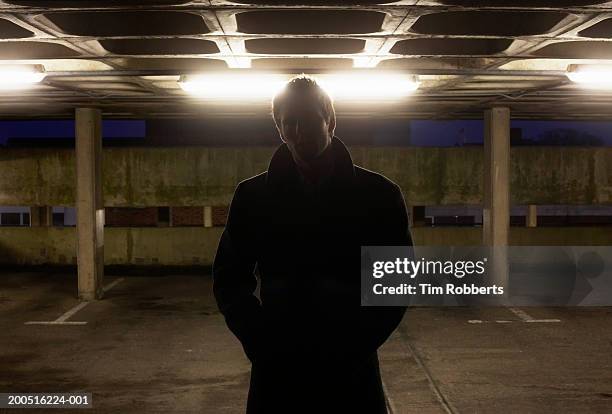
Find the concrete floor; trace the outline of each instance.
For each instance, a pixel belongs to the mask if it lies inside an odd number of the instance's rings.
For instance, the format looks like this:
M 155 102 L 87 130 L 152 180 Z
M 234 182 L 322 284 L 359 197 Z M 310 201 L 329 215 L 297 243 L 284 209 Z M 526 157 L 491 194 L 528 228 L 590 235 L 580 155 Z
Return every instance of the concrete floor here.
M 94 413 L 138 413 L 165 412 L 227 414 L 244 412 L 250 367 L 237 341 L 226 328 L 212 298 L 210 278 L 186 275 L 150 276 L 126 276 L 109 290 L 104 300 L 90 303 L 67 320 L 88 322 L 84 325 L 26 325 L 27 321 L 53 321 L 77 305 L 75 275 L 16 272 L 4 272 L 0 279 L 0 392 L 88 392 L 93 394 Z M 410 310 L 402 324 L 380 351 L 383 378 L 393 413 L 612 413 L 612 308 L 523 308 L 527 315 L 514 313 L 508 309 L 420 308 Z M 557 319 L 561 322 L 523 322 L 524 318 Z M 120 278 L 116 275 L 106 274 L 105 286 Z M 44 412 L 38 409 L 19 412 Z

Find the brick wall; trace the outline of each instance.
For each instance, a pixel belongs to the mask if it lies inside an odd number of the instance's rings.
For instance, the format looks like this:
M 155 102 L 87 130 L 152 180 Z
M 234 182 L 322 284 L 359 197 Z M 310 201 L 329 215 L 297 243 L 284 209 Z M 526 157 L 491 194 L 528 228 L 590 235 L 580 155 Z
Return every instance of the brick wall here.
M 134 227 L 141 226 L 157 226 L 158 215 L 158 208 L 156 207 L 137 208 L 119 207 L 107 207 L 105 210 L 105 225 L 108 226 Z
M 204 210 L 202 206 L 189 206 L 187 207 L 172 207 L 171 211 L 172 219 L 172 226 L 203 226 L 204 214 Z
M 105 210 L 105 225 L 110 226 L 131 227 L 154 226 L 166 226 L 167 224 L 159 223 L 158 207 L 137 208 L 119 207 L 107 207 Z M 204 226 L 204 206 L 176 206 L 171 208 L 171 218 L 172 226 L 178 227 L 183 226 Z M 226 226 L 229 206 L 225 205 L 223 206 L 213 206 L 211 210 L 212 216 L 212 226 Z
M 212 226 L 226 226 L 227 218 L 229 210 L 229 206 L 225 205 L 226 206 L 213 206 L 211 211 L 212 215 Z

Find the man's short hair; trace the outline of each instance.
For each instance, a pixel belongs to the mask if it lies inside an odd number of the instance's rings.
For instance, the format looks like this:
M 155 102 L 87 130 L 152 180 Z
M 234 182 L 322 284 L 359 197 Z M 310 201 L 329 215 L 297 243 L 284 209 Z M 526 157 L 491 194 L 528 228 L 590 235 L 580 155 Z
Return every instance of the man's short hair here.
M 321 107 L 323 114 L 329 122 L 335 121 L 335 112 L 332 100 L 328 93 L 317 83 L 315 79 L 305 74 L 301 74 L 289 80 L 285 86 L 272 100 L 272 115 L 276 126 L 280 128 L 279 122 L 279 118 L 282 107 L 285 106 L 288 100 L 295 96 L 303 96 L 311 94 L 318 102 Z

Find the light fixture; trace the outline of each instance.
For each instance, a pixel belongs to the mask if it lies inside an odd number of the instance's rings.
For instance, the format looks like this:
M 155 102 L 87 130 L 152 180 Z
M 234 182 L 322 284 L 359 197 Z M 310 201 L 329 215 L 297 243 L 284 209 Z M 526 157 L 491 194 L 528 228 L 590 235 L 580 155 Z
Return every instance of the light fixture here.
M 247 99 L 245 100 L 271 99 L 285 84 L 289 78 L 287 75 L 269 74 L 243 73 L 232 73 L 220 74 L 215 74 L 182 75 L 178 83 L 182 89 L 189 93 L 202 98 L 219 99 Z
M 368 73 L 366 71 L 353 73 L 349 72 L 330 74 L 320 74 L 317 78 L 322 87 L 336 100 L 376 100 L 399 99 L 408 96 L 418 89 L 420 83 L 416 76 L 397 73 L 375 72 Z
M 33 84 L 41 82 L 46 75 L 43 65 L 10 65 L 0 64 L 0 89 L 6 90 L 19 89 L 26 87 Z
M 419 82 L 416 76 L 403 74 L 374 71 L 355 71 L 357 72 L 333 73 L 312 75 L 323 88 L 336 100 L 377 100 L 398 99 L 409 95 L 419 88 Z M 189 93 L 199 97 L 211 99 L 243 99 L 247 100 L 270 99 L 283 88 L 287 81 L 295 75 L 282 74 L 231 73 L 184 75 L 180 77 L 179 84 L 182 89 Z
M 608 88 L 612 88 L 612 67 L 609 65 L 577 65 L 573 64 L 568 66 L 566 74 L 571 81 L 588 86 Z

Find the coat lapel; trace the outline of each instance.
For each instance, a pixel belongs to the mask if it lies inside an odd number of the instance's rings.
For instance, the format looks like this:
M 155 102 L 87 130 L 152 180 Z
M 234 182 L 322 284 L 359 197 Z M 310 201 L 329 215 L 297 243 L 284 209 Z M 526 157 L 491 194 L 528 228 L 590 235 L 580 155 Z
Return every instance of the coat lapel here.
M 271 192 L 281 192 L 276 196 L 280 196 L 287 192 L 297 192 L 301 184 L 298 171 L 289 149 L 284 142 L 274 153 L 268 167 L 266 178 L 266 184 Z M 355 168 L 350 153 L 342 141 L 338 138 L 334 136 L 331 141 L 334 163 L 334 167 L 333 174 L 331 178 L 331 186 L 333 190 L 344 189 L 353 185 L 355 177 Z

